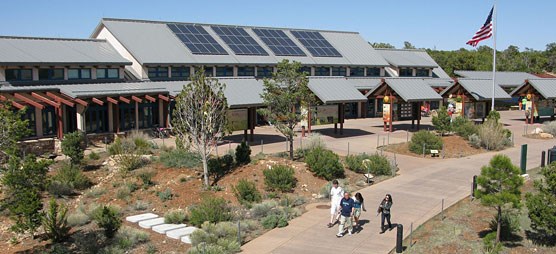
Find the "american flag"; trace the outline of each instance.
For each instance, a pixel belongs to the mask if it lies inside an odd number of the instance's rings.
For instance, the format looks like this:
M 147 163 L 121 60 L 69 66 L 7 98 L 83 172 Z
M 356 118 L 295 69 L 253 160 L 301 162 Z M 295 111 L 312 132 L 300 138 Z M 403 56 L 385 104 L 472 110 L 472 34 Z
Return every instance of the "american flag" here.
M 492 36 L 493 28 L 492 19 L 494 7 L 493 7 L 490 12 L 484 24 L 474 35 L 466 44 L 476 47 L 479 42 L 486 39 L 490 38 Z

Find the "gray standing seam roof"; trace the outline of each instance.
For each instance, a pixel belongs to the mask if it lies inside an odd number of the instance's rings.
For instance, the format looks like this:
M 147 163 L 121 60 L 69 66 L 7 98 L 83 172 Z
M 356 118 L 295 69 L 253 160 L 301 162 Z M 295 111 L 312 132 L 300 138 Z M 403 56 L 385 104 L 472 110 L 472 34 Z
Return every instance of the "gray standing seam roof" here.
M 524 82 L 522 85 L 515 89 L 511 92 L 511 96 L 516 96 L 516 93 L 522 88 L 528 84 L 530 84 L 546 99 L 556 99 L 556 79 L 542 78 L 544 79 L 528 79 L 528 82 Z
M 429 57 L 423 57 L 423 55 L 428 55 L 425 51 L 421 50 L 416 50 L 394 49 L 389 49 L 377 48 L 376 51 L 382 55 L 386 60 L 390 64 L 396 67 L 416 67 L 431 68 L 435 68 L 439 67 L 437 63 Z
M 38 37 L 16 37 L 0 36 L 0 64 L 5 65 L 49 64 L 86 64 L 127 65 L 131 65 L 131 62 L 121 56 L 109 43 L 104 40 L 86 39 L 36 38 Z
M 451 88 L 455 86 L 459 83 L 464 89 L 472 95 L 475 100 L 480 101 L 487 101 L 492 99 L 492 80 L 484 79 L 459 79 L 457 83 L 446 89 L 440 94 L 443 96 L 449 92 Z M 495 100 L 504 100 L 511 99 L 511 96 L 499 86 L 495 86 Z
M 325 78 L 315 77 L 310 77 L 308 87 L 324 104 L 335 103 L 360 102 L 367 102 L 367 98 L 357 90 L 352 82 L 348 81 L 345 77 L 329 77 Z
M 426 101 L 431 100 L 442 100 L 442 98 L 424 79 L 410 78 L 386 78 L 385 83 L 392 89 L 406 102 Z M 368 96 L 381 87 L 382 86 L 378 86 L 367 94 Z
M 373 89 L 381 83 L 381 78 L 358 77 L 357 77 L 348 77 L 347 80 L 351 83 L 352 83 L 355 88 L 362 90 L 369 90 Z
M 496 83 L 501 86 L 514 86 L 516 87 L 521 85 L 527 79 L 539 79 L 535 75 L 524 72 L 504 72 L 496 71 Z M 477 79 L 488 79 L 492 80 L 492 71 L 469 71 L 457 70 L 453 73 L 464 78 Z

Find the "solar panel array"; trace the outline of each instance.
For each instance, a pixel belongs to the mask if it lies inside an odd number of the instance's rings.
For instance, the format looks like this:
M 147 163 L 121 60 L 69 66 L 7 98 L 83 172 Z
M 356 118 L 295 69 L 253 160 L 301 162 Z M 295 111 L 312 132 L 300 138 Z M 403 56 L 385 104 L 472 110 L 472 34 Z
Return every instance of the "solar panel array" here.
M 267 56 L 268 54 L 243 28 L 223 26 L 210 26 L 214 31 L 237 55 L 256 55 Z
M 228 55 L 224 48 L 201 26 L 189 24 L 166 24 L 175 34 L 186 46 L 193 54 L 223 55 Z
M 271 29 L 266 29 L 254 28 L 253 30 L 266 45 L 272 50 L 275 55 L 280 56 L 307 56 L 285 33 L 281 30 Z
M 305 47 L 313 56 L 318 57 L 342 57 L 342 55 L 322 36 L 319 32 L 311 31 L 290 31 Z

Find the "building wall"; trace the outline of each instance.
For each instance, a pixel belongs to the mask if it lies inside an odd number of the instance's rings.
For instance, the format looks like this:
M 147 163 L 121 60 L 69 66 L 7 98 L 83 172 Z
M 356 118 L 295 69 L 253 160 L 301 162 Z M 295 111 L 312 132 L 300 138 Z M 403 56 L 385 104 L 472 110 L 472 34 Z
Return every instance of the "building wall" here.
M 0 67 L 0 81 L 5 81 L 5 69 L 4 67 Z
M 85 80 L 96 79 L 96 70 L 99 68 L 119 68 L 119 79 L 124 79 L 124 67 L 115 65 L 55 65 L 43 65 L 45 66 L 37 65 L 30 66 L 28 65 L 23 65 L 21 66 L 0 66 L 0 81 L 6 81 L 5 76 L 5 70 L 10 69 L 32 69 L 33 81 L 39 81 L 39 69 L 46 68 L 59 68 L 64 69 L 64 80 L 68 80 L 68 69 L 91 69 L 91 79 L 74 79 L 75 83 L 79 83 L 80 80 L 83 81 Z
M 147 79 L 148 77 L 145 69 L 117 39 L 113 35 L 106 27 L 102 27 L 96 38 L 99 39 L 103 39 L 107 40 L 107 42 L 111 44 L 120 55 L 128 60 L 132 63 L 131 67 L 139 79 Z

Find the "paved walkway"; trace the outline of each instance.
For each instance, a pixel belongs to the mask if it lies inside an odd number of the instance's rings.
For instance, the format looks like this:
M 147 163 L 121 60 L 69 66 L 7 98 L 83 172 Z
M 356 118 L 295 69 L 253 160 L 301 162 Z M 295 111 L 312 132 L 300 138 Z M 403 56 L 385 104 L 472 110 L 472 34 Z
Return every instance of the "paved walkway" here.
M 272 230 L 241 247 L 244 253 L 332 253 L 336 252 L 345 253 L 387 253 L 395 247 L 396 230 L 388 231 L 384 234 L 379 234 L 380 217 L 376 217 L 376 208 L 380 201 L 386 193 L 392 194 L 394 204 L 392 208 L 392 222 L 404 224 L 404 237 L 408 235 L 410 224 L 416 228 L 440 212 L 443 198 L 445 208 L 452 205 L 470 194 L 472 176 L 480 174 L 480 168 L 487 163 L 496 152 L 491 152 L 468 157 L 452 159 L 434 160 L 407 156 L 397 155 L 397 161 L 400 169 L 399 176 L 394 178 L 360 190 L 365 198 L 365 202 L 368 211 L 362 215 L 362 219 L 365 223 L 361 231 L 351 236 L 345 236 L 339 239 L 335 237 L 337 226 L 329 229 L 325 226 L 329 219 L 329 209 L 315 209 L 316 205 L 309 207 L 309 211 L 301 216 L 291 221 L 288 227 Z M 515 164 L 519 166 L 520 148 L 521 144 L 528 143 L 528 168 L 537 167 L 540 163 L 540 152 L 554 146 L 554 140 L 543 141 L 523 138 L 524 125 L 519 119 L 523 113 L 518 112 L 502 112 L 504 124 L 515 133 L 515 140 L 516 146 L 501 152 L 509 156 Z M 326 141 L 328 145 L 336 150 L 350 139 L 350 152 L 372 152 L 376 146 L 376 134 L 371 134 L 353 138 L 331 139 Z M 392 134 L 391 140 L 405 142 L 405 131 L 399 131 Z M 366 127 L 381 135 L 380 128 Z M 349 123 L 356 125 L 365 121 L 355 120 Z M 529 127 L 529 132 L 534 128 Z

